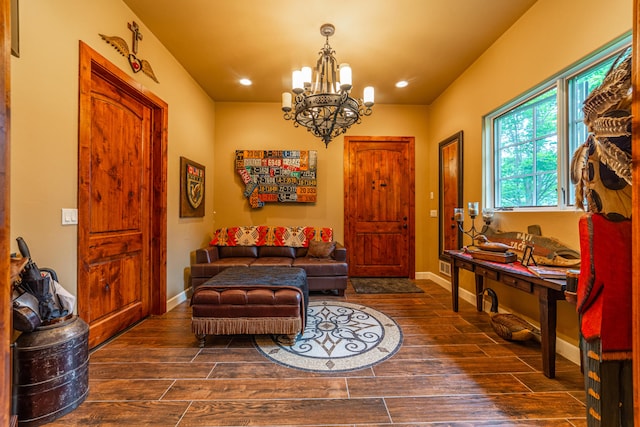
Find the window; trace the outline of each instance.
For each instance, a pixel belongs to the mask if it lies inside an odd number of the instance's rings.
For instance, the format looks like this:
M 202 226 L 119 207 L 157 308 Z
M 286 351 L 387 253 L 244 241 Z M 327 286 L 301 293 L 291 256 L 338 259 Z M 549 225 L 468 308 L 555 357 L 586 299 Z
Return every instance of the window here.
M 484 119 L 484 133 L 485 157 L 485 206 L 492 206 L 497 209 L 540 208 L 565 208 L 574 204 L 575 194 L 574 187 L 569 180 L 569 166 L 573 152 L 586 140 L 587 130 L 583 122 L 582 105 L 589 93 L 600 84 L 618 57 L 625 52 L 629 53 L 630 36 L 626 36 L 616 42 L 488 115 Z
M 494 119 L 494 129 L 496 149 L 496 173 L 495 182 L 497 207 L 550 206 L 557 205 L 557 91 L 555 87 L 541 93 L 537 96 Z

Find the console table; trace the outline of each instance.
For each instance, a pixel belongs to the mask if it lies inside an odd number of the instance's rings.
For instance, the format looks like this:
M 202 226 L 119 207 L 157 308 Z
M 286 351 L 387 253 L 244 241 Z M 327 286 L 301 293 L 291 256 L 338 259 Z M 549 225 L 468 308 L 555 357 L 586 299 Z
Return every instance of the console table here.
M 450 256 L 452 287 L 452 310 L 458 312 L 459 270 L 460 268 L 473 272 L 475 276 L 475 287 L 477 311 L 483 311 L 482 307 L 484 284 L 484 278 L 488 278 L 499 282 L 527 293 L 537 295 L 539 302 L 539 315 L 541 334 L 541 344 L 543 368 L 544 375 L 550 378 L 555 378 L 556 334 L 557 306 L 556 301 L 565 299 L 563 290 L 565 286 L 565 280 L 545 279 L 536 276 L 518 262 L 506 264 L 475 259 L 463 251 L 449 250 L 445 252 Z

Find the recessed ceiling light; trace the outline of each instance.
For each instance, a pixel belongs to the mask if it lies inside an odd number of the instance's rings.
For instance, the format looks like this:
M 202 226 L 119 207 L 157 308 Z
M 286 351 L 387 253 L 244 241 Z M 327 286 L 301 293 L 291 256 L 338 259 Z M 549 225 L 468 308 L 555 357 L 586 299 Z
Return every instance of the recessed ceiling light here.
M 402 88 L 407 87 L 409 83 L 407 81 L 403 80 L 401 81 L 399 81 L 394 85 L 398 88 Z
M 250 79 L 246 78 L 243 78 L 239 80 L 239 83 L 244 86 L 250 86 L 252 85 L 252 81 Z

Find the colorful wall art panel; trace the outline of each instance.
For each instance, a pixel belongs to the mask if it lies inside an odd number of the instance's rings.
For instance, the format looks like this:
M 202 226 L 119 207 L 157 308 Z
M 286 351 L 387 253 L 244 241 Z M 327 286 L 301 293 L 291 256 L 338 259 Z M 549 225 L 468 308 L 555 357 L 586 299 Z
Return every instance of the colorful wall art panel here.
M 235 167 L 245 186 L 244 195 L 248 200 L 251 208 L 259 208 L 268 202 L 279 202 L 288 203 L 292 202 L 305 203 L 311 203 L 316 202 L 316 194 L 317 180 L 316 176 L 317 164 L 317 151 L 285 150 L 236 150 Z

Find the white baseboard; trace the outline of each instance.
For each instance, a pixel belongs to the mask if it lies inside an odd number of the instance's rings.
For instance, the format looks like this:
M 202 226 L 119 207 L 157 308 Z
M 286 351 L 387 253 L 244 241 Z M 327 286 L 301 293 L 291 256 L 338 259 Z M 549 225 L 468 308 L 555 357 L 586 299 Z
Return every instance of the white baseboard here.
M 560 338 L 556 338 L 556 353 L 564 357 L 577 365 L 580 365 L 580 352 L 579 347 L 571 343 Z M 416 279 L 430 280 L 450 291 L 451 291 L 451 284 L 450 280 L 442 277 L 437 274 L 430 272 L 416 272 Z M 476 299 L 474 294 L 460 287 L 459 290 L 459 298 L 460 298 L 474 305 L 476 304 Z M 527 318 L 523 319 L 539 327 L 539 322 L 535 320 Z
M 169 311 L 176 307 L 180 304 L 187 300 L 189 297 L 191 292 L 191 288 L 189 288 L 177 295 L 167 300 L 167 311 Z

